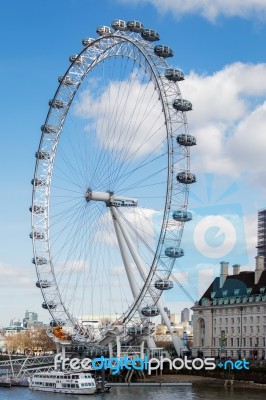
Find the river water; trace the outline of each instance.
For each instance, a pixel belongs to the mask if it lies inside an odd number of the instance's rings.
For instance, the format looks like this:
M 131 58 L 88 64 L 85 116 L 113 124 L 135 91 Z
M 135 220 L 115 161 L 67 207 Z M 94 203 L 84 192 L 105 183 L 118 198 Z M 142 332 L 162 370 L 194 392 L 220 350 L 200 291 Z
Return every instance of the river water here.
M 266 400 L 266 391 L 263 389 L 251 389 L 215 387 L 176 386 L 168 387 L 151 387 L 143 386 L 141 387 L 112 387 L 111 392 L 106 394 L 86 395 L 73 395 L 57 394 L 41 392 L 34 392 L 26 388 L 13 387 L 11 388 L 0 388 L 0 400 L 61 400 L 65 399 L 74 400 L 84 400 L 88 399 L 105 400 L 115 400 L 119 399 L 124 400 L 177 400 L 225 400 L 229 399 L 234 400 Z

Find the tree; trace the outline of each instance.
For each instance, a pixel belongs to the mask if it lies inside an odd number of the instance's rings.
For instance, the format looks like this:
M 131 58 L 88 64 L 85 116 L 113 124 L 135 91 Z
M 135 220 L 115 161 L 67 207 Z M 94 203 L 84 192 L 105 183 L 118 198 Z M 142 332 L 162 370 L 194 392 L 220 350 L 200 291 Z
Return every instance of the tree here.
M 55 344 L 51 338 L 46 334 L 45 328 L 39 327 L 33 327 L 29 329 L 18 333 L 11 336 L 5 336 L 5 344 L 7 349 L 9 353 L 21 353 L 25 354 L 28 353 L 34 354 L 38 353 L 42 353 L 55 350 Z

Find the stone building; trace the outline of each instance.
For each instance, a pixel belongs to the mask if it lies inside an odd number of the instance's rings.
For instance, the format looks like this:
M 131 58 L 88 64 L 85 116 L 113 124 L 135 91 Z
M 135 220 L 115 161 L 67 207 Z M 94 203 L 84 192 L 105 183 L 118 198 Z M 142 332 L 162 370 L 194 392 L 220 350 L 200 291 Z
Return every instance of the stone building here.
M 194 336 L 192 354 L 195 356 L 201 355 L 206 356 L 241 358 L 245 357 L 251 359 L 265 359 L 265 355 L 266 345 L 265 341 L 266 333 L 266 271 L 264 268 L 264 256 L 256 256 L 256 271 L 246 271 L 240 272 L 240 265 L 233 265 L 233 275 L 228 275 L 228 262 L 221 261 L 221 272 L 220 277 L 216 277 L 199 301 L 191 308 L 194 312 L 193 321 L 193 328 Z

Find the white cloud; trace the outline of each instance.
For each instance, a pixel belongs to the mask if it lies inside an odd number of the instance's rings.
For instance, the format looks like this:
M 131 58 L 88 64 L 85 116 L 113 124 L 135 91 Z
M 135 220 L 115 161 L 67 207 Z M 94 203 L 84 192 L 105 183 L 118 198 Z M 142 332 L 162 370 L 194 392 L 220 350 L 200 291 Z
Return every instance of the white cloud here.
M 119 152 L 119 158 L 126 160 L 129 156 L 132 160 L 141 157 L 150 153 L 151 149 L 156 149 L 157 153 L 160 151 L 165 138 L 165 127 L 161 104 L 158 100 L 157 92 L 154 89 L 154 84 L 145 82 L 142 73 L 135 71 L 124 80 L 110 80 L 105 87 L 101 80 L 93 80 L 92 84 L 93 90 L 90 88 L 82 92 L 74 107 L 74 114 L 86 120 L 87 124 L 85 130 L 89 133 L 96 132 L 100 144 L 102 148 Z M 95 85 L 103 86 L 105 90 L 96 89 Z
M 186 1 L 180 0 L 129 0 L 119 0 L 123 3 L 138 4 L 142 4 L 145 2 L 154 6 L 160 14 L 169 12 L 179 19 L 183 14 L 198 14 L 213 22 L 220 16 L 231 17 L 240 17 L 248 19 L 256 18 L 261 20 L 266 18 L 266 4 L 265 0 L 191 0 Z
M 198 287 L 199 297 L 201 297 L 205 292 L 209 286 L 213 281 L 215 277 L 214 274 L 214 269 L 212 268 L 202 268 L 198 273 L 198 280 L 199 284 Z
M 3 263 L 0 263 L 0 286 L 1 288 L 26 287 L 26 288 L 30 287 L 34 287 L 35 282 L 34 279 L 34 273 L 32 272 L 31 274 L 27 273 L 25 269 L 21 267 L 21 268 L 11 265 Z M 35 269 L 33 266 L 33 270 L 35 273 Z
M 187 273 L 179 271 L 175 271 L 177 272 L 173 272 L 172 275 L 179 283 L 188 283 L 188 277 Z
M 266 96 L 266 64 L 245 64 L 237 62 L 211 75 L 201 75 L 191 72 L 181 87 L 183 96 L 192 101 L 194 110 L 188 116 L 190 131 L 198 138 L 198 145 L 196 150 L 191 153 L 198 172 L 209 172 L 226 175 L 232 178 L 237 178 L 244 173 L 248 175 L 254 184 L 261 184 L 262 179 L 266 179 L 266 160 L 265 156 L 266 148 L 265 122 L 266 118 L 266 104 L 264 100 Z
M 155 235 L 154 231 L 155 227 L 153 225 L 152 217 L 156 212 L 155 210 L 138 207 L 136 208 L 127 208 L 120 210 L 124 216 L 126 221 L 134 228 L 134 232 L 138 232 L 142 239 L 151 246 L 154 246 L 154 239 Z M 117 239 L 113 225 L 111 214 L 108 209 L 106 213 L 102 214 L 98 221 L 99 229 L 95 234 L 95 237 L 98 241 L 112 245 L 117 245 Z M 132 235 L 134 234 L 127 226 L 122 220 L 125 227 L 129 230 Z
M 252 269 L 254 269 L 255 262 L 254 257 L 256 252 L 257 240 L 257 224 L 258 226 L 257 218 L 257 214 L 252 214 L 254 215 L 247 215 L 243 218 L 245 230 L 246 238 L 249 238 L 246 242 L 247 250 L 249 258 L 249 264 L 252 265 Z

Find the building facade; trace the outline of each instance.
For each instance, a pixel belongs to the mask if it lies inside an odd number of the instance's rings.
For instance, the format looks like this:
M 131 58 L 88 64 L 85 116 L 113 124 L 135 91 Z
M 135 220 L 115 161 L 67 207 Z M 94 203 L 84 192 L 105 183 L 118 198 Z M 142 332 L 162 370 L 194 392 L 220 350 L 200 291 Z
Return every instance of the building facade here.
M 233 275 L 228 275 L 228 262 L 221 261 L 221 272 L 220 277 L 215 278 L 210 286 L 201 298 L 192 308 L 194 312 L 193 319 L 193 328 L 194 336 L 192 354 L 194 356 L 209 356 L 222 357 L 258 359 L 265 359 L 266 347 L 266 271 L 264 268 L 264 256 L 256 256 L 256 271 L 246 271 L 240 272 L 240 265 L 233 265 Z

